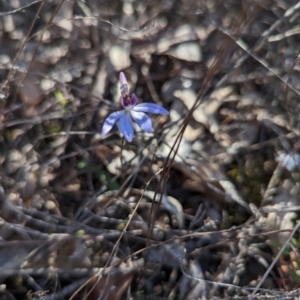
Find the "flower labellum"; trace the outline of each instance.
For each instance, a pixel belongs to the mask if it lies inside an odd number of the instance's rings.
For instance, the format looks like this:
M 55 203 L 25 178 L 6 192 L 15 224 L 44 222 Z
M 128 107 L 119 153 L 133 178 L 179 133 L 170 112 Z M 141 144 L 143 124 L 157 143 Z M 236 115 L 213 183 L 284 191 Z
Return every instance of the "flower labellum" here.
M 119 76 L 119 85 L 121 94 L 120 101 L 122 106 L 124 110 L 115 112 L 110 114 L 105 120 L 103 125 L 101 134 L 106 135 L 113 127 L 117 123 L 120 131 L 128 142 L 132 141 L 134 134 L 132 120 L 134 120 L 143 131 L 150 133 L 152 130 L 152 121 L 146 113 L 166 115 L 169 113 L 166 109 L 156 104 L 152 103 L 145 103 L 137 104 L 138 100 L 135 93 L 129 94 L 129 90 L 127 81 L 125 76 L 122 71 Z

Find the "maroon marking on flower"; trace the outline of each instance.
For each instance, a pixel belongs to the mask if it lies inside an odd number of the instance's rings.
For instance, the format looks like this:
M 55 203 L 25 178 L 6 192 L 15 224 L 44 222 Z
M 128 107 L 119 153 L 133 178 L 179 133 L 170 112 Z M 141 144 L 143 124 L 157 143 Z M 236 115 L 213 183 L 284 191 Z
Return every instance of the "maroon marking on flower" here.
M 132 100 L 131 96 L 127 94 L 127 96 L 126 94 L 123 98 L 123 102 L 124 106 L 127 106 L 132 105 Z
M 137 103 L 137 98 L 134 94 L 130 95 L 131 94 L 126 94 L 120 98 L 121 102 L 121 103 L 124 108 L 131 106 L 135 106 Z

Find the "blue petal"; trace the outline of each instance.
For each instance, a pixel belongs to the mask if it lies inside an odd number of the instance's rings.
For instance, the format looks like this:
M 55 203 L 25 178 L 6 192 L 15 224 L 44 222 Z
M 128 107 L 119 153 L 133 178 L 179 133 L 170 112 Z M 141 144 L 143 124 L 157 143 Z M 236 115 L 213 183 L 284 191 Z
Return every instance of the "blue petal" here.
M 156 114 L 159 114 L 166 115 L 170 113 L 164 108 L 156 104 L 152 103 L 140 103 L 142 104 L 138 104 L 132 109 L 136 112 L 140 112 Z
M 109 115 L 105 120 L 103 124 L 101 135 L 106 135 L 112 128 L 119 119 L 123 116 L 125 112 L 123 111 L 118 111 Z
M 125 76 L 123 72 L 121 72 L 119 76 L 119 84 L 122 97 L 123 96 L 127 94 L 128 94 L 129 90 L 128 88 L 128 84 Z
M 129 142 L 131 142 L 133 138 L 134 132 L 130 115 L 127 111 L 120 119 L 118 123 L 119 129 L 120 131 L 123 135 L 125 139 Z
M 131 115 L 134 120 L 139 126 L 143 131 L 150 133 L 152 130 L 152 122 L 150 118 L 144 113 L 143 112 L 139 112 L 131 111 Z

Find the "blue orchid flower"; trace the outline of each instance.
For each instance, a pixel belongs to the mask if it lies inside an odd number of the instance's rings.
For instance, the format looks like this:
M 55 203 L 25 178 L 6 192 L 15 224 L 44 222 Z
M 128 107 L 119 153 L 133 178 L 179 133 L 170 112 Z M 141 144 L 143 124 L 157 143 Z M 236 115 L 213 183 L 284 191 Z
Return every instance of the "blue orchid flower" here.
M 142 130 L 148 133 L 152 132 L 152 121 L 146 113 L 166 115 L 170 113 L 164 108 L 156 104 L 152 103 L 145 103 L 137 104 L 138 100 L 135 93 L 129 94 L 129 90 L 127 81 L 125 76 L 122 71 L 119 76 L 119 83 L 121 95 L 120 100 L 122 106 L 124 110 L 115 112 L 110 114 L 105 120 L 103 125 L 101 134 L 106 135 L 113 127 L 117 123 L 120 131 L 128 142 L 132 141 L 134 135 L 134 131 L 132 121 L 133 120 L 137 123 Z

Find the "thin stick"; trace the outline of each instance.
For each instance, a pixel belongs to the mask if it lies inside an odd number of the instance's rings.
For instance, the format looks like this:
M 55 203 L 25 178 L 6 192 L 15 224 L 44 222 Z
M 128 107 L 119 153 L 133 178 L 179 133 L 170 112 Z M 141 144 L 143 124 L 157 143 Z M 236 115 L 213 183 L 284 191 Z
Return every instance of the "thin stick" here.
M 39 7 L 37 12 L 32 23 L 25 39 L 22 45 L 15 56 L 13 61 L 8 75 L 6 81 L 4 85 L 4 91 L 5 97 L 6 99 L 8 95 L 9 85 L 16 62 L 21 53 L 30 37 L 30 35 L 37 20 L 44 4 L 44 2 L 43 0 Z
M 0 17 L 3 16 L 5 16 L 16 13 L 25 9 L 26 8 L 27 8 L 35 4 L 44 1 L 42 0 L 37 0 L 35 1 L 34 1 L 28 4 L 16 9 L 10 11 L 4 12 L 0 12 Z
M 121 166 L 123 170 L 124 165 L 122 153 L 124 148 L 125 142 L 124 136 L 122 139 L 121 149 L 120 156 Z
M 251 294 L 249 300 L 253 300 L 255 298 L 253 298 L 255 294 L 259 289 L 277 262 L 279 258 L 282 254 L 285 249 L 296 232 L 300 227 L 300 222 L 299 220 L 297 224 L 286 241 L 273 261 L 258 284 L 255 289 Z

